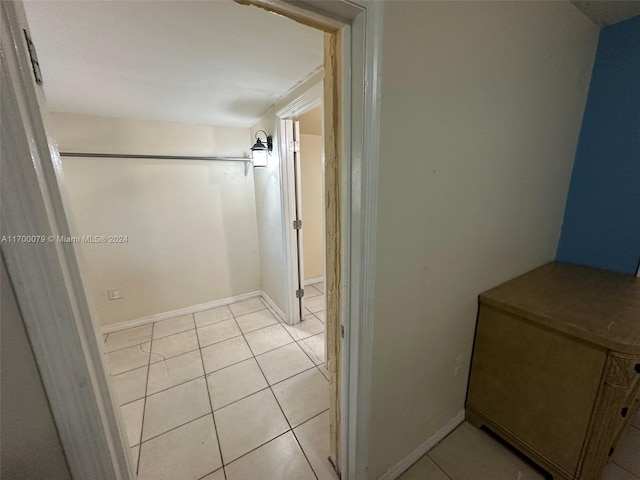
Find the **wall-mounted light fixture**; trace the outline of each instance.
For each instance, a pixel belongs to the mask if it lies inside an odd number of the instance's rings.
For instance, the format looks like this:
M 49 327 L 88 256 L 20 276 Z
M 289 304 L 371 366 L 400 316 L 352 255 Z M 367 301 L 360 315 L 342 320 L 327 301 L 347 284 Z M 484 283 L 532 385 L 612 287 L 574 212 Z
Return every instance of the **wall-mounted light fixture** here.
M 255 135 L 256 140 L 255 144 L 251 147 L 253 164 L 254 167 L 268 167 L 268 157 L 271 153 L 273 149 L 273 143 L 272 136 L 267 134 L 264 130 L 258 130 Z M 264 134 L 265 140 L 264 143 L 260 138 L 260 133 Z

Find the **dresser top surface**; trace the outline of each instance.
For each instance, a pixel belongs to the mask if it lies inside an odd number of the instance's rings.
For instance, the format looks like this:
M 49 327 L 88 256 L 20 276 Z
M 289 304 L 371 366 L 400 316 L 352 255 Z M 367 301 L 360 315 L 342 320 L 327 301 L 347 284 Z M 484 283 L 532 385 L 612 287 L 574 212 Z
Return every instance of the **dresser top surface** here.
M 591 268 L 556 262 L 552 262 L 503 284 L 480 295 L 480 303 L 494 306 L 587 341 L 618 352 L 633 354 L 640 354 L 640 278 Z

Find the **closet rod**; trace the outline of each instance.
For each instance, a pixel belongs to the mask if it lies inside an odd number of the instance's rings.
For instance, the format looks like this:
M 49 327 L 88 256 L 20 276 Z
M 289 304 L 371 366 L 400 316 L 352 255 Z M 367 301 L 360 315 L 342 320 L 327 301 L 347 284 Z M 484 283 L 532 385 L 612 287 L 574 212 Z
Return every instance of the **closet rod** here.
M 172 160 L 203 160 L 226 161 L 236 161 L 251 162 L 251 157 L 228 157 L 206 156 L 188 156 L 166 155 L 152 155 L 130 154 L 91 153 L 75 152 L 60 152 L 60 156 L 73 157 L 113 158 L 151 159 Z
M 206 156 L 187 156 L 165 155 L 152 155 L 130 154 L 91 153 L 87 152 L 59 152 L 60 156 L 65 157 L 80 157 L 103 158 L 119 158 L 142 159 L 178 160 L 195 160 L 218 161 L 240 161 L 245 162 L 244 174 L 245 178 L 248 174 L 252 159 L 249 157 L 228 157 Z

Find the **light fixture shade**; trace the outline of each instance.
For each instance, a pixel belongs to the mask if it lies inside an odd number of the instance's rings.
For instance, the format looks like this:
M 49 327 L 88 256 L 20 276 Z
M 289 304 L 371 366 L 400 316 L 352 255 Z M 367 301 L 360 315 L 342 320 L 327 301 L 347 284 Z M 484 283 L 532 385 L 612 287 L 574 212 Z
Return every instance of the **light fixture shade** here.
M 254 167 L 268 167 L 268 153 L 266 148 L 264 149 L 252 149 L 252 158 Z
M 258 139 L 258 134 L 264 131 L 259 131 L 256 135 L 256 140 L 255 144 L 251 147 L 253 164 L 254 167 L 268 167 L 268 157 L 272 149 L 272 137 L 265 133 L 267 143 L 265 144 L 259 137 Z

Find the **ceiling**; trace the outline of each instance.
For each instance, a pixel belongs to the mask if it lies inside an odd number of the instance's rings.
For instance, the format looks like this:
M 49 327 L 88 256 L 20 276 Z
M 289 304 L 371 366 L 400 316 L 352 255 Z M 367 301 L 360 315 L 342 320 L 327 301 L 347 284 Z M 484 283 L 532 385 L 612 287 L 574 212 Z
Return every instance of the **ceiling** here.
M 629 1 L 619 0 L 602 0 L 598 1 L 572 0 L 572 3 L 597 25 L 601 27 L 617 23 L 635 16 L 640 15 L 640 0 Z
M 45 94 L 51 111 L 200 124 L 249 127 L 254 124 L 278 99 L 320 67 L 323 59 L 323 33 L 258 8 L 239 5 L 230 0 L 186 1 L 28 1 L 24 4 L 43 74 Z

